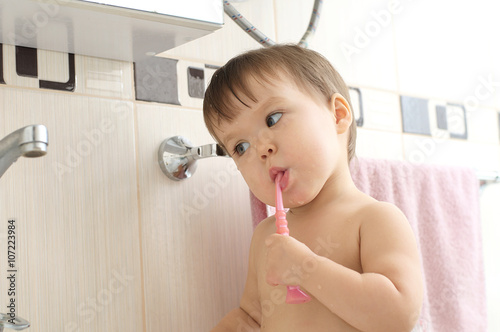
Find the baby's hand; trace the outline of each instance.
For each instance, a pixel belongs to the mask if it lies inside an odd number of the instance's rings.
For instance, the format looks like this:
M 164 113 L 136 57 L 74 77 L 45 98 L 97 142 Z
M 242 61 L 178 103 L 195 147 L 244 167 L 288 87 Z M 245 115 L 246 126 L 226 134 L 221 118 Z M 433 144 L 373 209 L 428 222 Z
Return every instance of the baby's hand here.
M 265 243 L 267 248 L 265 268 L 266 268 L 266 279 L 267 283 L 273 286 L 280 285 L 284 285 L 293 286 L 300 285 L 303 280 L 312 272 L 316 263 L 315 258 L 315 254 L 304 244 L 290 236 L 286 236 L 277 234 L 272 234 L 266 238 Z

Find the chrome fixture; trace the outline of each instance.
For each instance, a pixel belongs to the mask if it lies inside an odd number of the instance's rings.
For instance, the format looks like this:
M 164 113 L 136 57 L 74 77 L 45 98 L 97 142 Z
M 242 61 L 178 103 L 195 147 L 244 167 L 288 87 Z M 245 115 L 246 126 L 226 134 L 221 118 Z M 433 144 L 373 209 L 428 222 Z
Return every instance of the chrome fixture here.
M 13 318 L 9 315 L 4 314 L 0 313 L 0 332 L 3 332 L 4 328 L 7 328 L 15 330 L 22 330 L 27 328 L 30 327 L 30 323 L 27 321 L 21 318 L 16 316 Z
M 188 139 L 182 136 L 173 136 L 163 141 L 160 146 L 158 152 L 158 160 L 163 173 L 173 180 L 179 181 L 191 177 L 197 168 L 196 160 L 205 158 L 222 156 L 229 157 L 219 145 L 214 143 L 196 147 L 194 147 Z
M 476 174 L 478 178 L 479 181 L 483 182 L 487 183 L 485 182 L 491 183 L 500 182 L 500 172 L 496 171 L 477 171 Z
M 7 169 L 22 156 L 30 158 L 39 157 L 45 155 L 47 152 L 48 140 L 48 132 L 46 127 L 42 125 L 30 125 L 17 130 L 3 138 L 0 142 L 0 177 L 4 174 Z M 4 328 L 16 330 L 22 330 L 28 328 L 31 324 L 27 321 L 14 315 L 0 313 L 0 332 L 3 332 Z
M 30 125 L 17 130 L 5 137 L 0 142 L 0 177 L 4 174 L 7 169 L 21 156 L 32 158 L 43 156 L 47 153 L 48 139 L 48 133 L 47 128 L 43 125 Z

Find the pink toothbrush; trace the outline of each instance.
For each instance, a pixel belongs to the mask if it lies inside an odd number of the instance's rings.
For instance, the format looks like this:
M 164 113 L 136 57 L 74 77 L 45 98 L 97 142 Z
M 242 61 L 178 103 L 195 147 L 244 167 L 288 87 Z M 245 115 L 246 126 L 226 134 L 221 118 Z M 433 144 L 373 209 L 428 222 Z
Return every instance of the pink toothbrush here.
M 289 230 L 287 226 L 286 213 L 283 206 L 282 193 L 280 184 L 283 174 L 282 172 L 279 172 L 275 178 L 276 196 L 276 211 L 275 215 L 276 221 L 277 233 L 282 235 L 289 236 Z M 287 290 L 286 303 L 291 304 L 298 304 L 310 302 L 311 298 L 307 294 L 300 290 L 299 286 L 287 286 Z

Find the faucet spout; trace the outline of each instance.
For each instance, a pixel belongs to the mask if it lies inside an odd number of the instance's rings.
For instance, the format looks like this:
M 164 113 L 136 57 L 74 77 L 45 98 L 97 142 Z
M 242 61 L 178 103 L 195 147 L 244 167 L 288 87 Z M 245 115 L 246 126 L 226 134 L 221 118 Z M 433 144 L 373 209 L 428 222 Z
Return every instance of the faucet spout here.
M 43 125 L 31 125 L 19 129 L 4 137 L 0 142 L 0 177 L 4 174 L 9 167 L 21 156 L 31 158 L 43 156 L 47 153 L 48 139 L 48 129 Z

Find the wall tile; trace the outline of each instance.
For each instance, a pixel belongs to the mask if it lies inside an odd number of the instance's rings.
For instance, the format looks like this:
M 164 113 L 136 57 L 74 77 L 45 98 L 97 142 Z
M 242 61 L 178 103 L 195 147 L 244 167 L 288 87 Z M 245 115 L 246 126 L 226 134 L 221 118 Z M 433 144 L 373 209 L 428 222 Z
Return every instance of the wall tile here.
M 0 180 L 0 220 L 3 224 L 9 218 L 16 218 L 18 227 L 17 261 L 19 273 L 17 283 L 18 315 L 31 321 L 30 331 L 67 331 L 71 330 L 118 331 L 140 331 L 143 325 L 143 316 L 137 313 L 142 313 L 142 284 L 139 239 L 139 218 L 137 194 L 133 103 L 105 98 L 91 98 L 70 93 L 59 93 L 43 89 L 21 89 L 17 87 L 0 86 L 0 138 L 19 128 L 31 124 L 45 124 L 49 132 L 48 154 L 36 159 L 21 158 L 7 170 Z M 6 271 L 6 260 L 0 260 L 0 271 Z M 6 295 L 5 282 L 0 284 L 0 294 Z M 5 238 L 0 237 L 0 242 L 5 245 Z
M 447 102 L 445 100 L 437 99 L 427 99 L 428 115 L 429 126 L 431 135 L 440 139 L 447 139 L 451 137 L 450 128 L 456 125 L 453 115 L 448 118 L 449 113 L 448 111 L 449 107 Z
M 428 99 L 405 96 L 401 96 L 401 110 L 403 122 L 403 131 L 409 133 L 434 136 L 440 139 L 450 138 L 468 139 L 468 134 L 466 110 L 464 106 L 450 103 L 442 100 L 434 99 Z
M 448 126 L 447 115 L 446 106 L 444 105 L 437 105 L 435 106 L 436 114 L 437 128 L 439 129 L 448 130 Z
M 4 75 L 4 69 L 3 58 L 4 60 L 3 53 L 3 44 L 0 43 L 0 84 L 5 84 Z
M 170 104 L 177 104 L 186 107 L 201 109 L 203 105 L 203 98 L 205 90 L 217 66 L 210 65 L 206 65 L 202 63 L 184 60 L 171 59 L 160 57 L 154 57 L 146 61 L 139 62 L 135 64 L 135 76 L 137 96 L 137 100 Z
M 133 99 L 132 63 L 90 57 L 76 56 L 65 53 L 42 50 L 29 49 L 35 56 L 31 58 L 24 58 L 24 61 L 31 62 L 23 65 L 29 65 L 36 70 L 30 76 L 18 74 L 16 68 L 18 64 L 16 60 L 16 47 L 9 45 L 3 45 L 2 52 L 3 63 L 2 74 L 7 85 L 23 87 L 52 89 L 69 92 L 74 92 L 99 96 L 120 97 L 124 99 Z
M 449 131 L 451 138 L 456 138 L 467 139 L 468 135 L 467 120 L 465 107 L 463 105 L 447 104 L 446 107 L 447 130 Z
M 205 90 L 205 65 L 202 63 L 183 60 L 179 60 L 177 64 L 178 89 L 179 93 L 179 104 L 186 107 L 202 108 L 203 101 L 203 97 Z M 203 77 L 195 78 L 191 72 L 192 70 L 202 72 L 194 75 L 200 75 Z M 198 97 L 192 96 L 197 95 Z M 201 94 L 202 98 L 199 97 Z
M 362 128 L 358 128 L 356 155 L 360 157 L 374 158 L 403 160 L 403 155 L 402 136 L 401 134 L 382 131 L 379 131 Z
M 141 227 L 143 254 L 146 315 L 146 331 L 203 331 L 210 330 L 229 311 L 238 305 L 246 278 L 250 240 L 253 232 L 248 188 L 230 158 L 212 158 L 199 160 L 196 171 L 191 178 L 181 181 L 173 181 L 163 174 L 158 164 L 158 148 L 163 140 L 175 135 L 186 136 L 195 146 L 213 142 L 204 125 L 201 111 L 175 108 L 159 104 L 137 103 L 138 135 L 138 168 L 141 208 Z M 193 312 L 197 313 L 195 318 L 187 319 Z
M 364 123 L 363 127 L 369 129 L 374 129 L 383 130 L 391 132 L 396 132 L 400 133 L 402 131 L 400 101 L 398 94 L 377 90 L 364 88 L 360 91 L 362 92 L 364 115 Z
M 38 78 L 42 80 L 50 81 L 59 82 L 63 83 L 68 81 L 70 77 L 69 68 L 69 58 L 67 53 L 58 52 L 43 50 L 37 50 L 38 66 Z
M 349 87 L 349 93 L 352 109 L 353 114 L 357 125 L 359 127 L 363 126 L 364 122 L 364 115 L 362 94 L 360 89 L 359 88 Z
M 133 63 L 92 57 L 77 55 L 75 60 L 76 64 L 77 77 L 78 81 L 76 91 L 77 93 L 86 94 L 97 96 L 118 97 L 127 100 L 131 100 L 135 99 L 133 91 Z
M 215 72 L 219 67 L 220 66 L 209 65 L 211 64 L 206 64 L 205 67 L 205 85 L 207 88 L 209 84 L 212 77 Z
M 401 96 L 401 107 L 403 126 L 403 131 L 407 133 L 412 133 L 426 135 L 431 135 L 431 130 L 430 126 L 428 101 L 427 99 L 405 96 Z
M 469 136 L 469 141 L 477 143 L 482 143 L 499 144 L 499 128 L 500 124 L 499 119 L 499 114 L 497 110 L 485 108 L 479 108 L 475 110 L 467 112 L 467 120 Z
M 177 68 L 177 64 L 178 60 L 151 56 L 143 60 L 136 62 L 134 67 L 134 71 L 136 95 L 136 100 L 165 103 L 180 105 L 178 91 Z
M 458 165 L 472 167 L 478 170 L 489 171 L 500 169 L 500 155 L 498 145 L 494 144 L 475 143 L 462 140 L 441 138 L 437 137 L 428 137 L 415 135 L 405 134 L 403 138 L 405 160 L 415 163 L 434 163 L 452 165 Z
M 37 54 L 37 49 L 27 47 L 17 46 L 15 47 L 16 57 L 16 71 L 17 75 L 22 76 L 37 78 L 38 77 Z
M 39 88 L 39 82 L 38 78 L 23 76 L 18 76 L 16 69 L 16 50 L 15 46 L 9 45 L 3 45 L 3 59 L 4 79 L 7 85 L 11 85 L 16 86 L 30 88 Z
M 205 84 L 204 73 L 204 68 L 189 66 L 187 71 L 188 95 L 193 98 L 204 99 Z
M 6 84 L 22 87 L 50 89 L 71 92 L 75 89 L 76 80 L 74 55 L 65 53 L 44 51 L 31 48 L 21 47 L 17 47 L 9 45 L 3 45 L 4 77 Z M 63 56 L 67 60 L 59 61 Z M 56 79 L 46 79 L 49 77 L 56 77 Z M 66 79 L 60 81 L 61 76 Z

